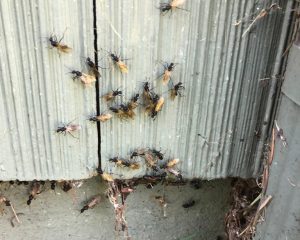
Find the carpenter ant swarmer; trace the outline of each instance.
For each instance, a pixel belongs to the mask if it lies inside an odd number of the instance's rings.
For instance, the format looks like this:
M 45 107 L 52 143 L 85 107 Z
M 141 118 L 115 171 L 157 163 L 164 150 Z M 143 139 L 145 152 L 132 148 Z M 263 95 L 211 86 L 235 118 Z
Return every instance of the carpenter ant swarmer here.
M 183 82 L 179 82 L 173 86 L 170 90 L 170 96 L 171 100 L 173 100 L 178 96 L 182 97 L 183 95 L 182 96 L 182 91 L 185 89 L 182 83 Z
M 51 182 L 50 180 L 51 189 L 54 190 L 55 190 L 56 185 L 56 181 L 52 180 Z
M 139 94 L 135 94 L 131 99 L 129 103 L 128 102 L 128 106 L 129 110 L 132 110 L 136 108 L 139 104 L 138 102 L 137 102 L 139 98 Z
M 143 156 L 144 159 L 147 166 L 152 169 L 156 172 L 159 170 L 156 164 L 157 162 L 157 161 L 151 153 L 152 152 L 146 152 Z
M 129 59 L 121 59 L 120 56 L 119 56 L 115 53 L 114 53 L 104 50 L 105 51 L 109 54 L 109 56 L 113 62 L 115 64 L 116 64 L 121 72 L 122 73 L 128 73 L 128 68 L 124 62 L 122 61 L 127 60 Z
M 159 160 L 163 160 L 164 156 L 163 152 L 162 154 L 161 151 L 159 151 L 155 149 L 151 149 L 150 151 L 152 152 L 154 156 L 158 158 Z
M 42 192 L 42 188 L 43 182 L 35 181 L 33 181 L 31 188 L 29 197 L 27 203 L 27 205 L 30 205 L 32 200 L 35 199 L 36 195 L 40 194 Z
M 99 195 L 95 195 L 97 196 L 92 197 L 88 203 L 80 210 L 80 213 L 82 213 L 86 210 L 94 208 L 95 206 L 101 202 L 101 196 Z
M 176 65 L 175 63 L 171 62 L 170 64 L 166 63 L 165 64 L 161 62 L 161 64 L 162 64 L 164 68 L 164 72 L 160 77 L 162 76 L 162 81 L 163 85 L 167 85 L 171 79 L 171 76 L 174 69 Z
M 153 94 L 152 98 L 151 96 L 151 100 L 150 103 L 146 106 L 145 110 L 148 115 L 155 120 L 156 117 L 159 111 L 161 111 L 162 108 L 164 104 L 164 99 L 163 97 L 156 94 Z
M 60 52 L 64 53 L 68 53 L 73 49 L 71 48 L 65 44 L 62 44 L 61 41 L 63 40 L 65 32 L 66 32 L 67 28 L 66 29 L 63 34 L 59 41 L 57 40 L 57 36 L 53 34 L 51 34 L 51 35 L 48 40 L 49 40 L 50 44 L 51 44 L 52 48 L 56 48 L 57 49 L 59 54 L 60 54 Z
M 96 82 L 96 79 L 94 75 L 91 75 L 81 72 L 82 71 L 72 70 L 71 71 L 70 73 L 74 75 L 73 76 L 72 79 L 74 80 L 79 79 L 85 86 L 89 86 L 94 82 Z
M 143 148 L 139 148 L 141 149 L 137 149 L 133 151 L 130 155 L 130 158 L 131 160 L 137 157 L 141 157 L 144 156 L 147 151 L 147 149 Z
M 118 116 L 121 120 L 125 120 L 130 119 L 128 118 L 134 119 L 135 114 L 133 110 L 129 108 L 127 104 L 120 104 L 119 106 L 115 107 L 110 107 L 109 109 Z
M 90 117 L 89 118 L 88 120 L 92 122 L 105 122 L 111 119 L 112 117 L 113 116 L 109 113 L 103 113 L 99 115 L 95 115 Z
M 1 194 L 0 197 L 0 204 L 3 203 L 6 205 L 4 206 L 11 206 L 11 204 L 10 200 L 9 200 L 3 196 Z
M 122 167 L 127 167 L 134 170 L 135 169 L 139 169 L 140 167 L 140 165 L 139 164 L 135 162 L 131 162 L 126 159 L 124 159 L 117 157 L 112 157 L 114 158 L 110 158 L 109 161 L 114 163 L 117 165 L 115 166 Z
M 114 90 L 111 91 L 106 94 L 101 97 L 104 98 L 106 102 L 114 101 L 117 96 L 122 96 L 122 91 L 121 91 L 118 89 Z
M 183 10 L 188 11 L 188 10 L 181 8 L 179 6 L 184 4 L 186 0 L 172 0 L 168 3 L 160 3 L 160 7 L 159 8 L 162 14 L 163 13 L 170 11 L 172 12 L 175 8 Z
M 73 135 L 72 132 L 77 131 L 81 129 L 81 126 L 77 124 L 71 124 L 71 122 L 69 122 L 69 123 L 61 127 L 58 127 L 56 130 L 57 133 L 63 133 L 65 135 L 68 133 L 69 134 L 74 138 L 75 138 L 79 139 Z
M 98 78 L 99 77 L 101 77 L 100 72 L 98 70 L 99 66 L 94 63 L 91 59 L 90 57 L 87 57 L 85 61 L 89 69 L 89 72 L 94 75 L 94 76 Z
M 146 104 L 146 105 L 150 103 L 152 98 L 152 93 L 150 89 L 150 84 L 149 82 L 145 82 L 143 86 L 143 96 L 144 104 Z

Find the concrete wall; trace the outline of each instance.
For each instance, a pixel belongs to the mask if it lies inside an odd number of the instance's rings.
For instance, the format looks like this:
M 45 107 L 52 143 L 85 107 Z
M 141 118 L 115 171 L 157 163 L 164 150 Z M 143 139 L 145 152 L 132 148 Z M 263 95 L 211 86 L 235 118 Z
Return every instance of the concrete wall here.
M 283 133 L 287 140 L 287 147 L 283 147 L 281 140 L 277 137 L 273 163 L 271 167 L 269 185 L 267 194 L 272 195 L 273 199 L 266 211 L 265 221 L 258 229 L 256 239 L 265 240 L 282 240 L 280 239 L 296 240 L 300 239 L 300 209 L 299 205 L 300 191 L 300 178 L 299 171 L 300 167 L 299 154 L 299 141 L 300 129 L 299 124 L 300 118 L 299 77 L 300 71 L 299 67 L 300 59 L 300 48 L 294 45 L 290 51 L 286 72 L 285 81 L 282 88 L 281 101 L 279 105 L 279 111 L 276 118 L 279 125 L 283 130 Z

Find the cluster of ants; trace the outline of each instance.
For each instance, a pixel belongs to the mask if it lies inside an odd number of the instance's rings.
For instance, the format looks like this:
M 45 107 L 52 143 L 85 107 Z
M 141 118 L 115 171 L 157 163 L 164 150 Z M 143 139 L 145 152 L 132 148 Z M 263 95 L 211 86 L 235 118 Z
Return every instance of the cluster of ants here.
M 150 83 L 146 82 L 143 86 L 142 96 L 145 113 L 155 120 L 156 116 L 161 111 L 165 101 L 163 97 L 153 91 L 150 87 Z M 88 73 L 76 70 L 71 70 L 72 78 L 74 80 L 78 80 L 85 86 L 90 86 L 97 81 L 97 78 L 101 77 L 99 70 L 99 68 L 106 69 L 98 65 L 98 63 L 93 62 L 90 57 L 87 57 L 85 61 L 88 68 Z M 128 103 L 122 103 L 116 106 L 110 106 L 109 110 L 119 118 L 122 120 L 134 119 L 136 114 L 134 111 L 140 103 L 138 101 L 140 97 L 140 93 L 135 93 Z M 176 64 L 172 62 L 170 63 L 162 63 L 164 71 L 159 78 L 162 78 L 162 85 L 168 85 L 170 81 L 172 86 L 169 90 L 171 100 L 173 100 L 178 96 L 182 96 L 182 92 L 184 89 L 183 83 L 179 82 L 175 85 L 171 80 L 171 76 Z M 63 36 L 58 40 L 57 36 L 52 34 L 49 39 L 51 47 L 57 49 L 59 54 L 71 52 L 72 48 L 62 42 L 65 32 L 64 32 Z M 128 59 L 122 59 L 115 53 L 105 51 L 109 54 L 108 56 L 114 65 L 120 70 L 121 74 L 125 74 L 128 73 L 128 68 L 124 61 Z M 161 3 L 159 7 L 160 11 L 164 14 L 175 9 L 179 9 L 186 10 L 179 7 L 180 5 L 184 4 L 185 0 L 172 0 L 168 3 Z M 57 133 L 69 134 L 75 138 L 75 137 L 72 133 L 81 129 L 81 126 L 77 124 L 72 124 L 71 122 L 55 129 Z M 99 115 L 93 115 L 87 119 L 93 122 L 105 122 L 109 120 L 113 117 L 111 113 L 103 113 Z M 122 91 L 118 89 L 111 91 L 101 97 L 108 103 L 114 102 L 117 96 L 122 96 Z
M 131 152 L 129 159 L 118 157 L 109 158 L 109 162 L 114 163 L 118 167 L 126 168 L 134 170 L 140 168 L 140 159 L 143 159 L 148 169 L 152 170 L 156 174 L 153 174 L 163 178 L 167 176 L 167 175 L 171 175 L 175 176 L 177 180 L 182 181 L 182 176 L 180 172 L 176 167 L 179 162 L 179 159 L 175 158 L 164 161 L 164 154 L 160 151 L 153 148 L 139 148 Z

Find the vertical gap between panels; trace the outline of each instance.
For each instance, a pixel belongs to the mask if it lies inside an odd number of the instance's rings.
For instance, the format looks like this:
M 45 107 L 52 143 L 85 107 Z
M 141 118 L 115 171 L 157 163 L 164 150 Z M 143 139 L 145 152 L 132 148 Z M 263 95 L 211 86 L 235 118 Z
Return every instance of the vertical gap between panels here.
M 93 0 L 93 24 L 94 42 L 94 54 L 95 64 L 98 65 L 98 55 L 97 36 L 97 18 L 96 11 L 97 13 L 96 6 L 96 0 Z M 97 122 L 97 129 L 98 147 L 98 169 L 102 169 L 101 166 L 101 131 L 100 122 Z M 96 107 L 97 115 L 100 115 L 100 111 L 99 92 L 99 77 L 97 77 L 97 80 L 95 84 L 96 96 Z M 98 66 L 96 66 L 97 68 L 98 70 Z

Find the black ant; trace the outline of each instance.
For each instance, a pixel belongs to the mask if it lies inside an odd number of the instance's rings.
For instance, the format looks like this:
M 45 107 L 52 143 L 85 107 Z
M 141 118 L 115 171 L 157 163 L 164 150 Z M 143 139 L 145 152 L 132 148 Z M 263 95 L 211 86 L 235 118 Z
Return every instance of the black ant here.
M 52 47 L 57 49 L 58 51 L 59 52 L 68 53 L 73 49 L 71 48 L 65 44 L 61 44 L 61 40 L 62 41 L 64 37 L 65 31 L 59 41 L 57 40 L 57 36 L 52 34 L 51 35 L 49 39 L 50 43 Z M 66 30 L 67 30 L 66 28 L 65 32 Z
M 52 191 L 53 190 L 55 190 L 56 185 L 56 181 L 50 181 Z
M 137 102 L 139 98 L 139 94 L 135 94 L 131 99 L 129 103 L 128 104 L 128 108 L 131 110 L 135 109 L 138 105 L 138 102 Z
M 100 73 L 97 68 L 100 67 L 94 63 L 89 56 L 88 58 L 87 56 L 86 60 L 86 64 L 87 64 L 89 68 L 91 73 L 96 77 L 101 77 Z
M 115 99 L 115 97 L 120 96 L 122 96 L 122 91 L 119 90 L 119 89 L 115 89 L 117 90 L 114 90 L 108 93 L 103 96 L 102 96 L 107 102 L 111 101 Z
M 185 89 L 182 83 L 183 82 L 179 82 L 171 89 L 170 90 L 170 94 L 171 100 L 173 100 L 177 97 L 175 96 L 178 96 L 182 97 L 182 91 Z
M 120 57 L 113 53 L 109 53 L 110 56 L 112 60 L 118 67 L 122 74 L 123 73 L 128 73 L 128 69 L 126 65 L 120 58 Z M 126 60 L 128 59 L 124 59 L 122 60 Z
M 158 159 L 163 160 L 164 156 L 161 152 L 162 151 L 155 150 L 157 149 L 152 149 L 151 151 Z
M 184 208 L 189 208 L 195 205 L 195 201 L 194 200 L 190 200 L 186 202 L 181 206 Z
M 159 8 L 162 13 L 170 11 L 172 12 L 175 8 L 187 11 L 188 10 L 178 7 L 183 4 L 185 4 L 183 3 L 187 0 L 172 0 L 168 3 L 161 3 Z
M 58 127 L 56 130 L 57 133 L 63 133 L 65 136 L 68 132 L 72 137 L 77 138 L 71 133 L 74 131 L 80 130 L 81 128 L 81 126 L 76 124 L 72 124 L 68 123 L 68 124 L 61 127 Z
M 30 205 L 32 201 L 36 196 L 37 195 L 41 193 L 41 182 L 35 181 L 32 184 L 30 193 L 27 203 L 27 205 Z

